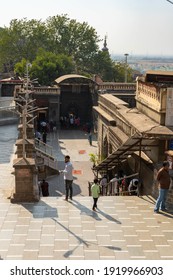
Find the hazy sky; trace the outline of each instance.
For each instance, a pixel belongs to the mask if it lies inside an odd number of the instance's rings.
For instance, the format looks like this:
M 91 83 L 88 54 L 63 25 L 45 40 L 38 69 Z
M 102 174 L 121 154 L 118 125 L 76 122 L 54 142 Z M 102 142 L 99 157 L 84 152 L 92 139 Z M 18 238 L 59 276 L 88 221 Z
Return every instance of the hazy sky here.
M 97 33 L 102 40 L 107 33 L 108 48 L 111 54 L 121 54 L 128 53 L 132 55 L 142 54 L 147 55 L 151 55 L 155 54 L 160 56 L 173 55 L 173 5 L 165 0 L 48 0 L 6 0 L 1 2 L 0 25 L 1 27 L 8 26 L 11 20 L 16 18 L 17 19 L 27 18 L 28 20 L 33 18 L 44 20 L 51 16 L 66 14 L 72 19 L 75 19 L 80 22 L 86 21 L 91 26 L 96 29 Z

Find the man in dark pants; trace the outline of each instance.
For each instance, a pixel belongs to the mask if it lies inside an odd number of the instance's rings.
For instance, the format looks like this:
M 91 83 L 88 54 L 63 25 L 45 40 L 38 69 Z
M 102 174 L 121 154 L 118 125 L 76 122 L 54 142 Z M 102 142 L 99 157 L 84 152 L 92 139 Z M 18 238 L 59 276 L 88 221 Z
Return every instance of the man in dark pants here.
M 49 196 L 49 186 L 48 182 L 46 182 L 43 178 L 42 184 L 41 182 L 41 187 L 42 195 L 45 196 Z
M 170 181 L 169 168 L 169 162 L 165 161 L 163 163 L 163 167 L 159 170 L 157 175 L 157 179 L 159 183 L 159 195 L 155 205 L 154 212 L 158 213 L 159 212 L 159 208 L 163 211 L 165 211 L 166 210 L 165 205 L 166 199 L 170 184 L 171 180 Z
M 72 185 L 73 181 L 73 177 L 72 173 L 73 171 L 73 166 L 71 162 L 70 161 L 70 156 L 66 155 L 68 156 L 65 156 L 65 169 L 59 172 L 64 174 L 65 187 L 66 193 L 65 200 L 68 201 L 68 198 L 70 194 L 70 198 L 72 201 L 73 191 Z
M 91 191 L 93 199 L 93 203 L 94 201 L 92 209 L 94 211 L 96 211 L 98 198 L 99 198 L 100 190 L 100 185 L 98 184 L 98 180 L 96 177 L 94 180 L 94 183 L 91 187 Z

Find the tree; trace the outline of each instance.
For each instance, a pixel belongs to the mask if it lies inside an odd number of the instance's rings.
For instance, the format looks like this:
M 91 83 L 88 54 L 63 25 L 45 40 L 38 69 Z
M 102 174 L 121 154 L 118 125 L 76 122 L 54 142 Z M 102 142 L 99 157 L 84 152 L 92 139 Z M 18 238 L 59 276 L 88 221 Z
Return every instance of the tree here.
M 86 22 L 80 23 L 73 19 L 71 19 L 66 15 L 59 15 L 50 17 L 44 22 L 35 19 L 29 20 L 25 18 L 21 20 L 13 19 L 10 23 L 9 27 L 0 28 L 0 68 L 5 70 L 7 73 L 13 71 L 15 65 L 15 71 L 20 73 L 20 75 L 25 73 L 24 65 L 28 62 L 32 63 L 31 74 L 33 78 L 39 78 L 39 82 L 46 85 L 46 83 L 51 84 L 53 79 L 61 75 L 71 73 L 73 72 L 91 77 L 95 74 L 99 74 L 104 81 L 122 81 L 123 65 L 115 65 L 110 56 L 109 52 L 100 51 L 98 46 L 99 38 L 95 29 L 89 26 Z
M 7 65 L 11 65 L 12 70 L 14 69 L 14 65 L 18 62 L 22 60 L 23 58 L 27 60 L 32 61 L 36 56 L 39 47 L 46 47 L 46 31 L 45 24 L 40 21 L 34 19 L 29 21 L 25 18 L 21 20 L 13 19 L 10 23 L 9 28 L 5 27 L 1 32 L 0 45 L 1 61 L 0 59 L 1 69 L 4 64 Z
M 124 82 L 125 78 L 125 69 L 127 66 L 127 80 L 128 82 L 132 82 L 133 81 L 132 74 L 132 69 L 128 66 L 130 65 L 125 66 L 127 65 L 123 62 L 115 62 L 114 60 L 113 65 L 113 76 L 114 76 L 113 78 L 114 82 Z
M 1 31 L 0 46 L 1 59 L 0 62 L 1 66 L 11 64 L 11 70 L 13 70 L 15 64 L 23 59 L 32 62 L 36 58 L 38 50 L 41 48 L 48 52 L 51 52 L 55 54 L 64 54 L 73 58 L 73 61 L 76 67 L 76 72 L 78 73 L 90 71 L 90 67 L 91 61 L 97 52 L 98 50 L 98 44 L 99 40 L 95 29 L 89 26 L 86 22 L 80 23 L 73 19 L 69 19 L 66 15 L 49 17 L 45 22 L 33 19 L 29 21 L 25 18 L 21 20 L 14 19 L 10 22 L 10 26 L 5 28 Z
M 110 56 L 109 52 L 98 51 L 93 60 L 92 68 L 90 69 L 91 73 L 93 70 L 95 74 L 96 73 L 103 79 L 101 80 L 108 81 L 113 81 L 114 76 L 112 75 L 114 74 L 113 69 L 113 62 Z
M 66 15 L 58 15 L 53 17 L 49 17 L 46 22 L 47 28 L 49 32 L 48 33 L 49 38 L 48 39 L 50 46 L 49 50 L 56 53 L 64 53 L 69 56 L 73 57 L 76 67 L 76 72 L 87 71 L 91 60 L 98 50 L 98 44 L 99 40 L 96 32 L 94 28 L 90 27 L 86 22 L 80 23 L 73 19 L 69 19 Z
M 22 77 L 24 77 L 26 73 L 26 70 L 27 60 L 23 58 L 21 61 L 21 62 L 16 63 L 14 67 L 14 72 L 18 75 Z
M 71 57 L 68 56 L 64 54 L 57 54 L 57 55 L 51 52 L 46 52 L 45 50 L 41 49 L 40 49 L 35 60 L 32 63 L 32 67 L 30 72 L 31 78 L 32 79 L 36 78 L 37 77 L 40 84 L 45 85 L 51 85 L 51 84 L 56 78 L 60 76 L 68 73 L 72 73 L 74 70 L 74 65 Z

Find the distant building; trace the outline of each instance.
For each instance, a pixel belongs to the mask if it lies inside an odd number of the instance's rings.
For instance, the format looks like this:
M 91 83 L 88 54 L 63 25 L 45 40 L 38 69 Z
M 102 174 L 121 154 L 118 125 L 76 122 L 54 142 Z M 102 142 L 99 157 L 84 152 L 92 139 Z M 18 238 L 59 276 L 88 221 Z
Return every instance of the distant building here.
M 1 79 L 0 82 L 0 97 L 13 97 L 14 95 L 15 88 L 16 86 L 20 86 L 23 85 L 23 80 L 17 77 L 10 77 L 12 78 Z

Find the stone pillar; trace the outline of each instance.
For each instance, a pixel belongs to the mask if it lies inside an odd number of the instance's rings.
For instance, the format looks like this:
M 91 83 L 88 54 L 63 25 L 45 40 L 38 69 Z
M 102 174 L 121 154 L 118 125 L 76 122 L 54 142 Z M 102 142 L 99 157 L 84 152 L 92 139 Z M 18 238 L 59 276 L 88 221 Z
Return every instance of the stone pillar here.
M 38 202 L 40 197 L 39 195 L 39 191 L 36 166 L 35 163 L 35 159 L 29 158 L 19 158 L 14 160 L 14 164 L 13 166 L 15 170 L 15 189 L 13 194 L 11 198 L 11 202 L 13 203 L 24 202 Z
M 26 158 L 34 158 L 35 156 L 35 143 L 34 139 L 28 139 L 24 140 L 22 139 L 18 139 L 15 144 L 17 147 L 16 153 L 18 158 L 22 158 L 23 156 L 23 143 L 25 140 L 25 146 Z
M 34 133 L 34 125 L 32 124 L 27 124 L 26 129 L 26 135 L 27 139 L 33 139 L 35 138 Z M 18 125 L 18 130 L 19 132 L 18 137 L 19 139 L 23 137 L 23 125 L 21 124 Z

